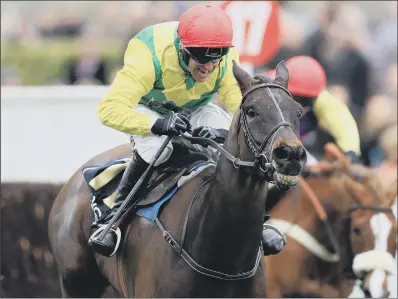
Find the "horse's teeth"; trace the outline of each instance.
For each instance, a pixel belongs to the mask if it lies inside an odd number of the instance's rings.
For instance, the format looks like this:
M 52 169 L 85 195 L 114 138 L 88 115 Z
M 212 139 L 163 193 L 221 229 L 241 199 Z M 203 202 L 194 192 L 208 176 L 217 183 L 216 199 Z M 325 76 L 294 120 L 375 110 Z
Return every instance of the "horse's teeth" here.
M 278 173 L 279 178 L 285 181 L 291 182 L 295 182 L 297 180 L 297 176 L 292 176 L 280 174 Z

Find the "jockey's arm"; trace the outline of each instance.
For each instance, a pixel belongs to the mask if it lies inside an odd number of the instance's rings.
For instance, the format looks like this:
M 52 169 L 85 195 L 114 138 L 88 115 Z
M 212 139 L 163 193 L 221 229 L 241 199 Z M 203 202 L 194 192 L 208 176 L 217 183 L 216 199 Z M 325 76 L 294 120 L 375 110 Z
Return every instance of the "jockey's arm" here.
M 328 91 L 324 90 L 315 101 L 313 108 L 313 110 L 318 121 L 319 126 L 330 134 L 335 140 L 337 145 L 345 152 L 353 152 L 358 156 L 360 156 L 360 140 L 358 128 L 355 120 L 348 108 L 343 102 L 329 93 Z
M 240 88 L 234 76 L 233 71 L 233 60 L 239 64 L 239 56 L 237 51 L 232 47 L 228 55 L 227 66 L 226 73 L 222 81 L 218 90 L 218 95 L 220 100 L 233 115 L 240 105 L 241 104 L 242 96 Z
M 144 95 L 148 93 L 153 87 L 155 80 L 155 71 L 150 51 L 146 45 L 140 40 L 133 38 L 129 43 L 124 58 L 124 67 L 119 71 L 105 96 L 101 101 L 98 108 L 98 115 L 102 124 L 125 133 L 135 135 L 147 135 L 151 134 L 150 128 L 156 119 L 154 117 L 136 111 L 135 107 Z

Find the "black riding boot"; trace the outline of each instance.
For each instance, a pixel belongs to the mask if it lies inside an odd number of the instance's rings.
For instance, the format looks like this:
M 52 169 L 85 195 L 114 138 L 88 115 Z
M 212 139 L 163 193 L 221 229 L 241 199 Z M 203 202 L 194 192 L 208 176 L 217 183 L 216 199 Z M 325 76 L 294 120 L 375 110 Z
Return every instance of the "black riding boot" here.
M 270 224 L 264 223 L 263 225 L 262 240 L 264 255 L 264 256 L 273 255 L 277 254 L 282 251 L 282 250 L 286 244 L 286 238 L 282 232 L 274 226 Z M 269 215 L 265 215 L 265 222 L 269 220 L 270 216 Z
M 105 219 L 101 221 L 103 224 L 100 228 L 93 233 L 88 242 L 90 247 L 96 252 L 102 255 L 109 257 L 113 255 L 116 252 L 118 244 L 117 239 L 121 237 L 116 234 L 120 234 L 120 230 L 117 231 L 110 229 L 102 239 L 98 239 L 102 231 L 113 217 L 113 216 L 118 210 L 129 193 L 132 190 L 139 179 L 146 170 L 149 165 L 139 155 L 135 150 L 132 159 L 129 164 L 124 173 L 118 188 L 112 209 Z

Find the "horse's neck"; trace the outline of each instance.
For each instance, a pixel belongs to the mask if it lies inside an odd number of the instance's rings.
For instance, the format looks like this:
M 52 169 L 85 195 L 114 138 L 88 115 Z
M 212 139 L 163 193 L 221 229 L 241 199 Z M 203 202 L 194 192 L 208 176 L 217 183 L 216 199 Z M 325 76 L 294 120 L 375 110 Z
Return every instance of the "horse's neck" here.
M 338 284 L 342 283 L 342 274 L 344 267 L 351 263 L 352 259 L 350 255 L 349 240 L 349 224 L 345 213 L 341 211 L 339 207 L 344 204 L 344 197 L 330 182 L 329 178 L 308 180 L 309 183 L 325 211 L 333 233 L 339 245 L 341 259 L 339 263 L 320 263 L 318 258 L 313 256 L 314 262 L 312 267 L 308 267 L 307 271 L 320 276 L 320 268 L 325 276 L 321 275 L 320 279 L 327 279 L 327 282 L 332 284 L 338 287 Z M 316 240 L 320 243 L 330 252 L 335 252 L 330 237 L 327 233 L 324 223 L 317 214 L 314 207 L 307 196 L 302 193 L 300 200 L 300 204 L 297 208 L 297 224 L 301 226 L 314 236 Z M 285 209 L 288 203 L 285 202 Z
M 220 155 L 217 167 L 207 190 L 201 197 L 200 210 L 196 214 L 198 224 L 191 249 L 201 261 L 215 269 L 231 273 L 246 270 L 253 266 L 261 241 L 262 225 L 264 217 L 264 201 L 267 190 L 266 182 L 251 177 L 242 169 L 236 169 L 231 162 Z M 238 147 L 236 138 L 229 137 L 223 147 L 232 154 L 239 157 Z
M 329 222 L 331 225 L 334 232 L 341 229 L 340 222 L 342 219 L 342 215 L 341 206 L 344 205 L 344 199 L 341 193 L 331 182 L 330 178 L 318 178 L 316 179 L 309 179 L 308 182 L 319 200 L 319 202 L 325 211 Z M 314 206 L 306 194 L 300 189 L 302 194 L 300 204 L 298 207 L 298 216 L 299 222 L 311 223 L 309 230 L 316 234 L 320 231 L 324 232 L 320 235 L 325 236 L 324 231 L 325 229 L 324 225 Z M 310 218 L 313 221 L 309 221 Z

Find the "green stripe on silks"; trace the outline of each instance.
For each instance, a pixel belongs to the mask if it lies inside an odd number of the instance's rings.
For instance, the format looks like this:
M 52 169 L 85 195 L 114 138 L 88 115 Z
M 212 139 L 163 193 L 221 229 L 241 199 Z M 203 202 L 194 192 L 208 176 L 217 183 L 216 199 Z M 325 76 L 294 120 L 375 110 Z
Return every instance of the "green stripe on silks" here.
M 178 36 L 177 31 L 177 27 L 174 34 L 174 45 L 177 52 L 178 58 L 179 63 L 181 67 L 184 71 L 185 77 L 185 81 L 186 87 L 187 89 L 191 89 L 195 84 L 196 82 L 192 77 L 188 68 L 188 67 L 181 56 L 180 51 L 181 50 L 180 43 L 180 39 Z
M 155 100 L 159 102 L 162 102 L 167 100 L 162 91 L 153 89 L 152 90 L 142 97 L 139 103 L 147 106 L 151 100 Z M 166 115 L 169 114 L 169 111 L 165 109 L 160 105 L 156 105 L 155 107 L 151 107 L 150 109 L 162 115 Z
M 162 72 L 159 59 L 158 58 L 156 54 L 154 40 L 154 36 L 153 25 L 144 29 L 137 34 L 135 38 L 139 39 L 147 45 L 152 55 L 153 62 L 156 76 L 156 81 L 161 80 L 162 76 Z M 160 82 L 158 83 L 159 87 L 164 85 Z
M 136 35 L 136 38 L 144 42 L 148 47 L 151 53 L 156 76 L 156 79 L 154 84 L 154 88 L 147 93 L 147 94 L 142 97 L 139 103 L 148 106 L 149 101 L 154 99 L 160 102 L 166 101 L 167 100 L 162 91 L 164 87 L 162 80 L 162 72 L 160 63 L 159 59 L 156 54 L 155 46 L 154 41 L 154 34 L 153 25 L 144 29 Z M 170 113 L 161 107 L 155 107 L 150 109 L 153 110 L 160 114 L 164 115 Z

